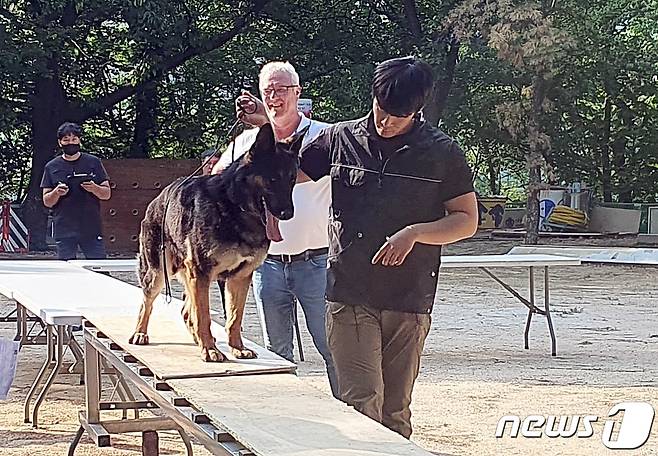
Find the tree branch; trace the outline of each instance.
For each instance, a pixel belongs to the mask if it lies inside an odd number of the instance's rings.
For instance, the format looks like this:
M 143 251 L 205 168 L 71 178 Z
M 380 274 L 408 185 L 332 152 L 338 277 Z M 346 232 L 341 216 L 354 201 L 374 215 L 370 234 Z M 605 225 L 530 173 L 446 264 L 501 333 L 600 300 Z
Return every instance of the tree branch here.
M 221 47 L 244 30 L 271 0 L 257 0 L 251 10 L 237 19 L 231 29 L 197 46 L 192 46 L 181 52 L 172 56 L 152 69 L 150 75 L 135 85 L 127 85 L 117 88 L 112 92 L 82 107 L 79 120 L 83 121 L 95 116 L 127 98 L 142 90 L 148 84 L 161 78 L 162 76 L 193 58 Z
M 402 28 L 405 28 L 405 24 L 400 20 L 400 18 L 391 11 L 386 11 L 388 10 L 378 8 L 375 2 L 371 2 L 369 1 L 365 3 L 369 6 L 369 10 L 379 15 L 383 15 L 392 23 Z M 388 3 L 387 6 L 392 7 Z
M 404 9 L 408 25 L 411 32 L 418 42 L 420 42 L 423 34 L 421 24 L 419 18 L 415 0 L 404 0 Z

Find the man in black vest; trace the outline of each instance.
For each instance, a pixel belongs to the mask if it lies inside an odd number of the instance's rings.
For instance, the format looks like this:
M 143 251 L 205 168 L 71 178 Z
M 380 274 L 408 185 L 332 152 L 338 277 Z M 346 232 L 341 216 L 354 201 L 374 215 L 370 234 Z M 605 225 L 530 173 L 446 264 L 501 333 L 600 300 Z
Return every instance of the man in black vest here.
M 81 126 L 67 121 L 58 128 L 57 137 L 62 154 L 46 164 L 41 184 L 44 205 L 53 211 L 54 232 L 59 260 L 75 259 L 79 246 L 86 259 L 102 259 L 107 256 L 103 242 L 100 209 L 100 200 L 108 200 L 111 195 L 108 177 L 100 159 L 90 154 L 81 152 L 80 140 L 82 135 Z
M 387 60 L 376 67 L 372 87 L 373 98 L 372 111 L 365 118 L 339 123 L 326 129 L 302 150 L 299 181 L 331 175 L 332 195 L 329 229 L 330 241 L 327 284 L 327 336 L 336 368 L 341 399 L 367 415 L 408 438 L 412 434 L 410 405 L 413 386 L 419 370 L 420 358 L 431 321 L 431 313 L 436 291 L 442 245 L 473 236 L 477 228 L 478 211 L 469 168 L 462 152 L 454 140 L 424 121 L 420 112 L 432 87 L 433 81 L 431 68 L 425 63 L 412 57 Z

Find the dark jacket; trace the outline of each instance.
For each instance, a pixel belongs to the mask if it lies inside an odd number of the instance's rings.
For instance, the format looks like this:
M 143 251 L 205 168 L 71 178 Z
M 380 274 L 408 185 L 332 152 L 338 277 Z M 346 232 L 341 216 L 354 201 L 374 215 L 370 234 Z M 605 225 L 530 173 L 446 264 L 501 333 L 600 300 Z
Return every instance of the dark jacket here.
M 372 258 L 388 237 L 410 224 L 435 221 L 445 216 L 444 202 L 473 191 L 470 170 L 460 149 L 450 137 L 420 119 L 416 121 L 412 130 L 401 136 L 389 139 L 381 138 L 374 130 L 370 116 L 361 119 L 339 123 L 327 129 L 302 150 L 300 169 L 315 180 L 330 173 L 332 179 L 332 206 L 330 212 L 329 239 L 330 244 L 327 283 L 327 300 L 412 313 L 430 313 L 436 292 L 442 247 L 417 243 L 402 265 L 394 267 L 371 264 Z

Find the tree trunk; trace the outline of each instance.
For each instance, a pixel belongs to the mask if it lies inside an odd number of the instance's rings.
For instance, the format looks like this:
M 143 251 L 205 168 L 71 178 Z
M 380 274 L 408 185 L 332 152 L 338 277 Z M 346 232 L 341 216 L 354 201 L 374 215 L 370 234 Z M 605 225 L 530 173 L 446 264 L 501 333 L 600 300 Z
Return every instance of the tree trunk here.
M 64 91 L 56 71 L 56 65 L 52 62 L 48 65 L 51 72 L 51 77 L 43 77 L 36 81 L 34 93 L 31 99 L 31 119 L 33 152 L 31 166 L 32 170 L 26 196 L 22 203 L 21 210 L 23 219 L 30 232 L 32 250 L 46 250 L 47 209 L 43 206 L 41 184 L 45 164 L 54 157 L 57 145 L 56 130 L 66 120 L 76 121 L 67 117 L 68 111 Z
M 610 154 L 611 117 L 612 108 L 612 104 L 609 97 L 606 97 L 604 104 L 603 133 L 601 147 L 601 163 L 600 163 L 602 172 L 601 176 L 602 184 L 602 190 L 604 202 L 612 202 L 612 186 L 611 179 Z
M 622 203 L 629 203 L 633 201 L 632 192 L 632 182 L 634 178 L 633 174 L 634 170 L 629 168 L 627 161 L 628 147 L 628 137 L 626 133 L 630 131 L 633 127 L 633 114 L 631 110 L 624 102 L 618 100 L 617 105 L 620 111 L 621 123 L 621 128 L 617 138 L 612 142 L 612 156 L 614 169 L 617 176 L 617 181 L 618 201 Z
M 544 142 L 539 140 L 541 132 L 540 124 L 540 120 L 543 109 L 543 104 L 548 83 L 542 74 L 537 74 L 534 78 L 532 86 L 532 103 L 527 130 L 528 153 L 527 160 L 529 172 L 528 197 L 526 209 L 526 231 L 525 244 L 536 245 L 539 239 L 538 227 L 539 217 L 539 193 L 542 186 L 541 177 L 541 165 L 547 155 L 547 148 Z
M 632 171 L 627 169 L 626 158 L 627 140 L 625 136 L 622 136 L 614 140 L 612 144 L 613 160 L 614 167 L 617 178 L 617 186 L 618 202 L 623 203 L 628 203 L 632 202 L 632 191 L 631 187 Z
M 453 83 L 459 49 L 459 44 L 455 41 L 448 45 L 445 67 L 441 71 L 442 75 L 435 80 L 433 88 L 425 107 L 423 111 L 426 118 L 430 125 L 437 126 L 440 118 L 446 107 L 450 91 Z
M 529 182 L 527 195 L 526 212 L 526 217 L 525 230 L 526 228 L 525 244 L 536 245 L 539 239 L 538 229 L 539 221 L 539 190 L 541 183 L 541 173 L 540 166 L 532 166 L 529 171 Z
M 133 141 L 127 158 L 149 158 L 154 138 L 157 132 L 157 108 L 158 104 L 157 93 L 157 88 L 155 83 L 151 83 L 135 96 L 136 112 Z
M 498 164 L 492 155 L 491 156 L 489 145 L 487 141 L 484 141 L 483 144 L 484 152 L 486 157 L 489 176 L 489 191 L 491 196 L 499 195 L 500 191 L 498 179 L 499 179 L 499 168 Z

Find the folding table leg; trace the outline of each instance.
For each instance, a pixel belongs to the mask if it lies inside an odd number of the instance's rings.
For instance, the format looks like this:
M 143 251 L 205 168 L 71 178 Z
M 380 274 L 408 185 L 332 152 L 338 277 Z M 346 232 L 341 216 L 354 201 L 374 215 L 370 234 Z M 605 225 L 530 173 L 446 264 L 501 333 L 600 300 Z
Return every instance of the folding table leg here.
M 74 456 L 74 452 L 82 437 L 84 435 L 85 429 L 83 426 L 79 426 L 78 430 L 77 430 L 73 440 L 70 445 L 69 448 L 68 452 L 68 456 Z
M 304 353 L 303 350 L 301 334 L 299 324 L 297 306 L 297 302 L 295 299 L 293 310 L 293 320 L 294 328 L 296 336 L 298 348 L 299 353 L 300 361 L 305 361 Z
M 524 348 L 529 350 L 529 333 L 532 316 L 534 312 L 533 310 L 535 306 L 535 286 L 534 267 L 530 266 L 529 269 L 529 300 L 531 304 L 529 308 L 524 334 Z
M 63 363 L 63 345 L 65 334 L 65 328 L 61 325 L 57 325 L 57 349 L 55 355 L 55 364 L 42 390 L 37 398 L 32 415 L 33 428 L 37 428 L 38 424 L 38 411 L 40 406 L 58 373 Z
M 39 384 L 43 379 L 46 373 L 47 368 L 52 365 L 53 361 L 52 361 L 54 349 L 53 334 L 51 325 L 46 325 L 47 355 L 43 364 L 37 376 L 31 386 L 25 399 L 24 410 L 24 423 L 30 423 L 30 403 L 33 396 L 34 395 Z
M 549 277 L 548 266 L 544 266 L 544 306 L 550 334 L 551 340 L 551 352 L 552 356 L 556 356 L 556 338 L 552 322 L 550 311 L 550 307 L 549 300 L 550 302 L 549 289 Z
M 74 337 L 72 327 L 69 326 L 67 329 L 68 340 L 68 344 L 74 357 L 75 361 L 70 367 L 68 371 L 69 373 L 82 374 L 83 370 L 83 365 L 84 357 L 82 349 Z
M 0 319 L 1 322 L 8 322 L 12 321 L 12 314 L 16 314 L 15 320 L 16 322 L 16 333 L 13 340 L 16 341 L 21 341 L 21 329 L 20 324 L 21 326 L 19 315 L 18 313 L 19 309 L 19 305 L 14 299 L 15 305 L 16 303 L 16 308 L 6 315 L 1 318 Z
M 17 302 L 17 320 L 19 321 L 20 331 L 20 346 L 21 348 L 26 344 L 27 340 L 27 318 L 28 320 L 27 310 L 21 304 Z

